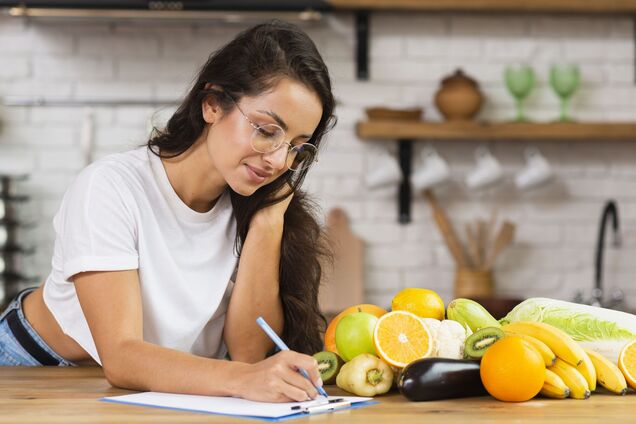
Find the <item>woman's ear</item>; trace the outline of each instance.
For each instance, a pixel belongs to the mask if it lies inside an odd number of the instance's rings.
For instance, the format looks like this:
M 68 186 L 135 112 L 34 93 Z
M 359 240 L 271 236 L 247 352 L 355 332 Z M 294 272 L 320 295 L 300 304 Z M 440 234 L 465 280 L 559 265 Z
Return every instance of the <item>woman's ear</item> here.
M 223 112 L 218 101 L 216 96 L 210 95 L 205 98 L 202 102 L 202 115 L 205 122 L 209 124 L 213 124 L 218 121 L 221 117 Z M 222 92 L 221 87 L 215 84 L 207 83 L 205 86 L 205 90 L 214 90 Z

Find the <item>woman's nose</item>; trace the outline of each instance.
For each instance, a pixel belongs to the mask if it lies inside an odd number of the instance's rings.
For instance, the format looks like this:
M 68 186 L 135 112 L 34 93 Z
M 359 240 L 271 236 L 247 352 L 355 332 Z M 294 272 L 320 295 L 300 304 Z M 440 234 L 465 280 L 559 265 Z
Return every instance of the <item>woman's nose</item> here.
M 275 170 L 279 171 L 287 167 L 286 163 L 288 154 L 288 147 L 285 143 L 277 149 L 271 152 L 263 154 L 264 160 L 272 166 Z

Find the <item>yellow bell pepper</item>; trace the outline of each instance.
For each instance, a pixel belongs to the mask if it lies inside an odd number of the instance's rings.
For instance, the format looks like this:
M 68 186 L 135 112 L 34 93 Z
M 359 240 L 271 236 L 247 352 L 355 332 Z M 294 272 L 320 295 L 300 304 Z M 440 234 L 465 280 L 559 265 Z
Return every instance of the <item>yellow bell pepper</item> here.
M 393 371 L 386 363 L 376 356 L 366 353 L 357 356 L 343 366 L 338 375 L 336 382 L 338 387 L 349 392 L 359 396 L 370 397 L 388 392 L 392 386 L 393 382 Z

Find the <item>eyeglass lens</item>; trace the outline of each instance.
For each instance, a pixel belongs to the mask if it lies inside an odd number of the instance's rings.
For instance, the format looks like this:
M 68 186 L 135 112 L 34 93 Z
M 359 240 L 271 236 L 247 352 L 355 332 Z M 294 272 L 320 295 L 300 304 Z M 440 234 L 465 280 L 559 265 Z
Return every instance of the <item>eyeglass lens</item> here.
M 271 152 L 276 150 L 284 143 L 285 133 L 279 126 L 272 124 L 266 124 L 260 126 L 253 131 L 251 142 L 253 148 L 257 151 L 263 153 Z M 299 145 L 293 146 L 289 150 L 287 158 L 287 164 L 290 170 L 300 170 L 310 165 L 316 152 L 315 146 L 308 143 L 303 143 Z

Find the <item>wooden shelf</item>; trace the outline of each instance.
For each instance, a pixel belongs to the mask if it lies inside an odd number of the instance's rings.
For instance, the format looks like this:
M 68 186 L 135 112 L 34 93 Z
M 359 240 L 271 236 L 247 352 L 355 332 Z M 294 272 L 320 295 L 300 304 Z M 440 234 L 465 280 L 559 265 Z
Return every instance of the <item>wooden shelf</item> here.
M 636 123 L 608 123 L 596 122 L 550 123 L 483 123 L 470 121 L 464 122 L 420 122 L 398 121 L 367 121 L 357 123 L 357 135 L 363 139 L 389 139 L 393 140 L 408 139 L 465 140 L 533 140 L 636 140 Z
M 374 121 L 358 122 L 357 127 L 357 135 L 363 139 L 376 139 L 398 141 L 398 155 L 402 176 L 398 197 L 399 219 L 400 223 L 407 223 L 411 221 L 410 210 L 411 196 L 411 188 L 410 179 L 414 140 L 420 139 L 427 140 L 508 140 L 512 141 L 533 140 L 601 140 L 636 140 L 636 123 L 586 123 L 582 122 L 562 123 L 488 123 L 469 121 L 464 122 L 384 121 Z
M 336 9 L 349 10 L 369 10 L 440 11 L 473 12 L 529 12 L 538 13 L 542 12 L 561 13 L 603 13 L 607 14 L 626 13 L 636 13 L 636 0 L 330 0 L 330 4 Z

